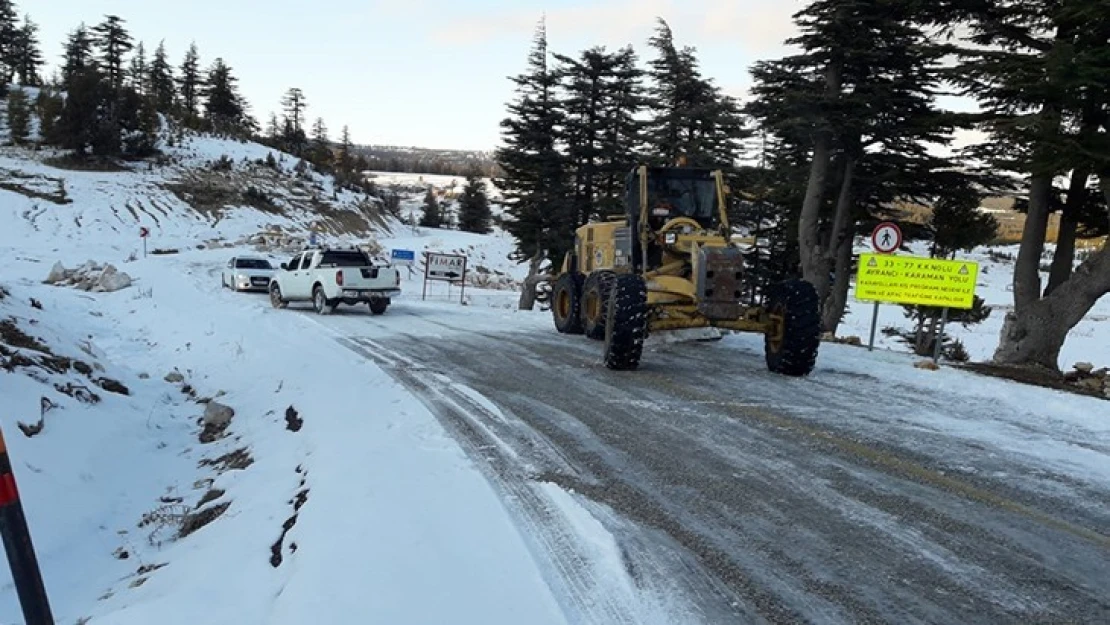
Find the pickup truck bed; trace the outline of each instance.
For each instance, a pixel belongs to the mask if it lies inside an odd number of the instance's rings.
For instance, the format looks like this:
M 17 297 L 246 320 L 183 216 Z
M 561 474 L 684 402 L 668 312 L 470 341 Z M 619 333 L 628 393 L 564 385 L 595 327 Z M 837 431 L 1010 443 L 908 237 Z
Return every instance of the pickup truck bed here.
M 395 267 L 388 265 L 378 265 L 365 253 L 357 249 L 309 249 L 297 255 L 290 261 L 283 263 L 271 282 L 270 289 L 271 302 L 276 307 L 281 308 L 292 302 L 311 302 L 315 310 L 321 314 L 332 313 L 339 304 L 354 305 L 366 303 L 374 314 L 384 314 L 393 297 L 400 295 L 400 273 Z

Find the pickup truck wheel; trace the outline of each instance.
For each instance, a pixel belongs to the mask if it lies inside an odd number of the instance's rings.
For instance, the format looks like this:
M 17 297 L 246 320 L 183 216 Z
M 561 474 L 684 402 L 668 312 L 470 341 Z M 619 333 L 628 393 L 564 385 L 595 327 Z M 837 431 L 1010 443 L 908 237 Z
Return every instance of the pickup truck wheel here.
M 269 290 L 270 300 L 273 307 L 279 309 L 287 307 L 287 302 L 283 298 L 279 287 L 276 283 L 271 285 Z
M 313 304 L 317 313 L 323 315 L 332 313 L 336 309 L 336 305 L 330 304 L 327 299 L 322 287 L 318 286 L 313 289 Z
M 369 301 L 369 307 L 373 315 L 380 315 L 385 313 L 390 303 L 390 299 L 386 298 L 379 299 L 373 299 Z

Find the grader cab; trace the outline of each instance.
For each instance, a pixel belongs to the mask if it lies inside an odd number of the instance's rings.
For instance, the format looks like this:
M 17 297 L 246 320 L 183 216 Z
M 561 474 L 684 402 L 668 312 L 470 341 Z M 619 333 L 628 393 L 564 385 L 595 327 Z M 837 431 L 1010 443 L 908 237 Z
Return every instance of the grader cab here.
M 817 295 L 811 284 L 797 279 L 775 284 L 757 305 L 743 302 L 748 285 L 743 250 L 733 236 L 728 217 L 727 187 L 721 171 L 695 168 L 639 166 L 630 173 L 626 182 L 625 215 L 582 226 L 576 232 L 574 248 L 565 258 L 549 297 L 556 330 L 566 334 L 583 334 L 592 339 L 604 341 L 604 362 L 610 369 L 627 370 L 638 368 L 644 341 L 650 333 L 708 327 L 764 334 L 766 364 L 771 371 L 792 376 L 808 375 L 814 367 L 819 344 L 820 320 Z

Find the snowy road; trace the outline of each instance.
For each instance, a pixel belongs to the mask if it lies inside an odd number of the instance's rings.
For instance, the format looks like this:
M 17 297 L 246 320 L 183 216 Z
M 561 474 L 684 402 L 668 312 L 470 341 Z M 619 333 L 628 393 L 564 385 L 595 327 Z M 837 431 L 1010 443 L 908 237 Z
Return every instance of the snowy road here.
M 950 371 L 933 373 L 936 393 L 848 365 L 859 351 L 832 345 L 809 380 L 786 379 L 765 372 L 754 337 L 728 337 L 722 342 L 661 345 L 649 351 L 639 372 L 613 373 L 600 365 L 598 343 L 558 335 L 537 318 L 507 327 L 477 314 L 458 316 L 418 302 L 401 302 L 381 318 L 354 312 L 316 319 L 351 349 L 375 361 L 421 397 L 484 470 L 550 561 L 551 580 L 587 622 L 645 622 L 614 597 L 601 576 L 585 574 L 590 555 L 554 522 L 543 484 L 549 481 L 579 495 L 620 545 L 620 565 L 639 593 L 669 604 L 671 622 L 975 623 L 1110 621 L 1110 462 L 1110 440 L 1105 429 L 1081 427 L 1036 413 L 1059 406 L 1020 406 L 1025 388 Z M 909 368 L 905 358 L 888 364 L 876 352 L 869 366 Z M 1078 410 L 1104 410 L 1106 404 L 1092 400 Z M 975 392 L 952 385 L 972 381 Z

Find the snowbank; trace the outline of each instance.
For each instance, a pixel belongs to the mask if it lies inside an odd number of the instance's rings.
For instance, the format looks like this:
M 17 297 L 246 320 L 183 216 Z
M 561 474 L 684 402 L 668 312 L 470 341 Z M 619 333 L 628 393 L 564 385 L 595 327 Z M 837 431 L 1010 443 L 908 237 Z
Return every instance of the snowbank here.
M 87 340 L 134 393 L 90 408 L 63 397 L 54 400 L 65 408 L 49 415 L 43 433 L 25 440 L 7 419 L 4 423 L 58 623 L 91 617 L 90 623 L 302 623 L 308 620 L 404 622 L 561 623 L 563 617 L 525 543 L 494 492 L 424 406 L 372 364 L 341 348 L 301 313 L 267 308 L 265 300 L 220 289 L 221 253 L 185 252 L 130 262 L 129 272 L 147 291 L 92 294 L 42 284 L 42 263 L 21 262 L 8 301 L 34 296 L 44 309 L 20 308 L 21 315 L 39 314 L 53 344 L 74 345 Z M 37 416 L 38 397 L 52 390 L 26 376 L 0 375 L 0 392 L 16 400 L 11 414 L 25 421 Z M 213 398 L 235 411 L 221 437 L 202 443 L 204 401 Z M 10 585 L 0 595 L 0 621 L 17 620 L 18 608 Z M 216 516 L 194 529 L 198 512 Z

